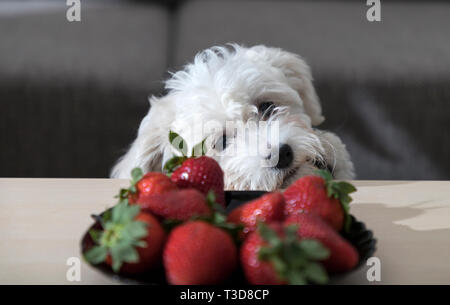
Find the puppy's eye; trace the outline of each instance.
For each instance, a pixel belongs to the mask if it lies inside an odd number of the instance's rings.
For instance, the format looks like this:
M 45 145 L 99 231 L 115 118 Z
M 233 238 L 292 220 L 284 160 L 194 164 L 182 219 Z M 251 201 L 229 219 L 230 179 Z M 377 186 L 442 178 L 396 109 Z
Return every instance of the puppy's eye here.
M 317 168 L 322 170 L 327 169 L 327 164 L 323 162 L 316 159 L 315 161 L 314 159 L 313 165 Z
M 272 113 L 274 110 L 275 106 L 274 102 L 270 101 L 264 101 L 258 105 L 258 111 L 260 115 L 264 118 L 270 117 Z
M 314 160 L 309 160 L 307 161 L 312 162 L 313 166 L 319 169 L 323 170 L 327 170 L 331 173 L 333 173 L 333 169 L 330 165 L 323 161 L 320 161 L 316 159 Z
M 218 151 L 222 151 L 226 148 L 227 142 L 226 134 L 224 134 L 219 138 L 218 139 L 213 146 L 214 149 Z

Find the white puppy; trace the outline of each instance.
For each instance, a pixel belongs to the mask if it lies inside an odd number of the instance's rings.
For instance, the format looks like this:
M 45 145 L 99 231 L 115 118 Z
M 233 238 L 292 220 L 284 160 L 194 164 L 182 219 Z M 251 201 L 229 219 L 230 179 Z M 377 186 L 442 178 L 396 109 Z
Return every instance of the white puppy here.
M 225 187 L 229 190 L 273 190 L 285 187 L 298 178 L 312 173 L 318 168 L 328 168 L 337 179 L 350 179 L 354 177 L 353 165 L 345 146 L 336 135 L 312 128 L 323 122 L 320 104 L 313 85 L 310 69 L 301 57 L 277 48 L 271 48 L 260 45 L 248 48 L 232 44 L 226 47 L 214 47 L 203 51 L 196 55 L 194 62 L 185 66 L 184 70 L 174 73 L 166 83 L 167 96 L 150 98 L 151 108 L 139 127 L 138 135 L 128 151 L 113 168 L 111 176 L 118 178 L 129 178 L 131 169 L 139 166 L 145 171 L 161 171 L 165 161 L 177 152 L 169 142 L 168 134 L 170 130 L 178 133 L 187 142 L 189 149 L 206 137 L 205 147 L 207 154 L 218 161 L 225 173 Z

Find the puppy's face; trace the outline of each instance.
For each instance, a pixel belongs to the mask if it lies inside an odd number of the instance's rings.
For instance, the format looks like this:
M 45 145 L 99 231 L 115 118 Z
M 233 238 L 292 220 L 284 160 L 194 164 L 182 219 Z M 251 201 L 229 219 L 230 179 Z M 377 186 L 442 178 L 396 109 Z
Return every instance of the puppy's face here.
M 317 167 L 327 167 L 332 170 L 339 169 L 343 176 L 352 174 L 353 169 L 346 150 L 337 137 L 316 131 L 311 127 L 323 121 L 320 104 L 311 82 L 310 70 L 304 61 L 296 55 L 277 49 L 261 46 L 245 48 L 234 45 L 231 49 L 223 48 L 214 48 L 206 50 L 196 56 L 194 63 L 187 65 L 185 69 L 174 74 L 165 84 L 170 93 L 163 98 L 151 100 L 151 110 L 141 125 L 137 139 L 128 153 L 115 168 L 115 176 L 120 176 L 122 172 L 129 170 L 134 166 L 141 166 L 148 170 L 160 170 L 163 163 L 175 153 L 167 138 L 170 129 L 182 136 L 191 148 L 206 138 L 205 147 L 207 154 L 217 160 L 225 173 L 225 189 L 246 190 L 272 190 L 285 187 L 294 180 L 304 175 L 312 173 Z

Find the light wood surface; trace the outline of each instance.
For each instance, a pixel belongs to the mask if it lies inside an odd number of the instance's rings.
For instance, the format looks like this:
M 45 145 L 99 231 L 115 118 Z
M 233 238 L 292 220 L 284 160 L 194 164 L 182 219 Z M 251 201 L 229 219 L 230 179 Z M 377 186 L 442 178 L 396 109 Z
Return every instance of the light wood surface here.
M 125 180 L 99 179 L 15 179 L 1 178 L 0 186 L 0 284 L 75 284 L 66 280 L 66 273 L 68 269 L 66 262 L 69 257 L 80 257 L 79 241 L 81 237 L 92 222 L 90 214 L 99 212 L 115 203 L 113 197 L 120 187 L 130 184 Z M 378 241 L 376 256 L 381 260 L 381 284 L 450 284 L 450 181 L 355 181 L 358 191 L 353 195 L 354 201 L 351 206 L 351 213 L 373 230 Z M 81 276 L 81 284 L 113 284 L 117 282 L 100 274 L 82 261 Z M 367 266 L 362 268 L 339 280 L 338 284 L 377 284 L 366 279 Z

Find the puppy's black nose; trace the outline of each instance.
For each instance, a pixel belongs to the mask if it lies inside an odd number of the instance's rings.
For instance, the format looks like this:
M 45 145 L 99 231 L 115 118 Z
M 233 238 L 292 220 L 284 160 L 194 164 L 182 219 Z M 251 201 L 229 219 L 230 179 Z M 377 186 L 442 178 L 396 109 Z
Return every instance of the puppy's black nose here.
M 291 165 L 294 156 L 293 153 L 291 146 L 287 144 L 282 144 L 279 150 L 279 158 L 276 168 L 281 169 L 287 168 L 287 167 Z

